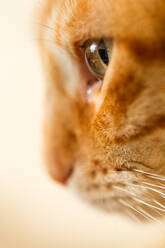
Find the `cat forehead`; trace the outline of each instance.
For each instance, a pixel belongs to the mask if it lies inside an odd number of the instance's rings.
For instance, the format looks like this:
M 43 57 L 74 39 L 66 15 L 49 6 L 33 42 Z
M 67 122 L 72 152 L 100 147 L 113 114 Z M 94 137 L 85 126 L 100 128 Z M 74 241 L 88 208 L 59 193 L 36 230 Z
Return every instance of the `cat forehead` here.
M 86 38 L 95 37 L 128 37 L 136 39 L 143 36 L 143 39 L 164 36 L 163 27 L 165 19 L 164 13 L 165 9 L 165 0 L 142 0 L 138 1 L 132 0 L 87 0 L 89 1 L 81 0 L 49 0 L 49 11 L 47 11 L 47 19 L 46 24 L 53 27 L 59 40 L 63 40 L 65 35 L 65 40 L 78 41 Z

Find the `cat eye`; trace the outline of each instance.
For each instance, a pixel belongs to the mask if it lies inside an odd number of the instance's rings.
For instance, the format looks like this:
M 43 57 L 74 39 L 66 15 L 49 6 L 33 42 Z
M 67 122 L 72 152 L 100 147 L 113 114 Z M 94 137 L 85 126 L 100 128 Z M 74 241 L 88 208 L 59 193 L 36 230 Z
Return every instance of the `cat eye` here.
M 111 59 L 112 53 L 113 43 L 112 39 L 90 39 L 86 41 L 85 41 L 82 46 L 83 49 L 85 54 L 85 60 L 88 67 L 91 72 L 97 77 L 101 79 L 104 77 L 106 70 Z

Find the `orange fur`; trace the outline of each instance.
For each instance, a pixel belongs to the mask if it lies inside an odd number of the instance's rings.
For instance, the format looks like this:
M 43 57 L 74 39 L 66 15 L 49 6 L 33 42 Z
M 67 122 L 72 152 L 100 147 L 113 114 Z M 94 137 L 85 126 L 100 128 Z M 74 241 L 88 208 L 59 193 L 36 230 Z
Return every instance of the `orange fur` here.
M 92 0 L 88 1 L 80 0 L 47 0 L 40 16 L 41 25 L 39 30 L 40 46 L 46 79 L 46 90 L 44 132 L 44 149 L 46 163 L 51 174 L 56 181 L 64 182 L 72 170 L 70 182 L 79 193 L 89 201 L 109 211 L 126 210 L 119 200 L 123 199 L 131 203 L 133 207 L 137 205 L 152 216 L 159 216 L 157 212 L 141 202 L 137 202 L 130 194 L 134 194 L 148 204 L 156 205 L 153 198 L 163 204 L 164 200 L 160 194 L 153 190 L 147 189 L 143 184 L 143 180 L 149 184 L 164 184 L 163 180 L 156 179 L 150 175 L 140 173 L 134 170 L 143 170 L 147 173 L 155 173 L 165 177 L 165 85 L 165 35 L 164 31 L 165 15 L 165 2 L 161 0 L 143 0 L 139 1 L 127 0 Z M 81 41 L 91 38 L 101 38 L 111 36 L 114 40 L 114 45 L 112 59 L 105 75 L 101 89 L 93 96 L 92 101 L 88 101 L 86 93 L 86 85 L 89 75 L 77 45 Z M 122 188 L 118 190 L 114 186 Z M 139 213 L 133 213 L 139 217 Z

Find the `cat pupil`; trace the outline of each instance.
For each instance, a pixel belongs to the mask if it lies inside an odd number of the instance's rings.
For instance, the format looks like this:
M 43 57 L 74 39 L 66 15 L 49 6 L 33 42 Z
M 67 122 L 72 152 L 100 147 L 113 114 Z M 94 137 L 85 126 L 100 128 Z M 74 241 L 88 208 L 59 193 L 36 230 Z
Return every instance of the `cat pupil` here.
M 109 63 L 109 58 L 106 46 L 105 45 L 104 40 L 101 40 L 99 46 L 98 51 L 101 58 L 104 63 L 104 64 L 108 65 Z

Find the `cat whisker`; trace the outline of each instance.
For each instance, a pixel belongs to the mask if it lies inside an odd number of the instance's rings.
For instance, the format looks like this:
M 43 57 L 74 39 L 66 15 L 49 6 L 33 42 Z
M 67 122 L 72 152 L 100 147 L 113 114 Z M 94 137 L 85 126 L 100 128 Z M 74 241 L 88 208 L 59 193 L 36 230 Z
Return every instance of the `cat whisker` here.
M 154 217 L 146 211 L 140 207 L 138 207 L 138 210 L 144 214 L 144 215 L 149 216 L 147 217 L 156 222 L 158 222 L 160 223 L 160 221 Z
M 159 175 L 159 174 L 147 172 L 142 170 L 137 169 L 133 169 L 133 171 L 140 173 L 149 175 L 154 176 L 158 176 L 163 178 L 163 176 Z
M 165 191 L 165 186 L 162 186 L 158 184 L 154 184 L 145 182 L 142 182 L 142 183 L 147 185 L 150 186 L 161 189 L 164 189 Z
M 165 186 L 164 184 L 160 183 L 157 185 L 161 186 Z
M 36 23 L 36 24 L 41 26 L 47 29 L 51 30 L 55 32 L 56 30 L 52 27 L 49 26 L 45 24 L 40 23 Z
M 123 199 L 119 199 L 119 202 L 123 205 L 127 207 L 128 207 L 133 210 L 137 213 L 141 215 L 148 220 L 151 221 L 151 220 L 157 222 L 161 223 L 161 221 L 160 221 L 154 217 L 146 211 L 139 206 L 138 207 L 138 208 L 133 207 L 132 205 L 127 202 L 126 203 Z M 155 211 L 156 212 L 161 216 L 163 217 L 163 214 L 162 214 L 158 211 L 154 209 Z M 136 218 L 137 220 L 137 217 Z
M 136 169 L 133 169 L 134 172 L 140 173 L 146 175 L 151 178 L 160 180 L 165 181 L 165 177 L 162 176 L 157 174 L 144 171 Z
M 134 207 L 130 204 L 121 199 L 119 199 L 119 202 L 126 207 L 130 208 L 131 209 L 137 213 L 145 218 L 150 221 L 151 219 L 147 216 L 145 216 L 147 215 L 143 213 Z
M 157 186 L 157 184 L 153 184 L 146 182 L 142 182 L 143 184 L 151 186 L 158 188 L 163 189 L 165 190 L 165 186 L 162 186 L 158 184 Z
M 148 182 L 143 182 L 144 184 L 149 185 L 154 187 L 158 187 L 164 189 L 165 189 L 164 184 L 163 186 L 154 184 L 146 183 Z M 154 204 L 155 202 L 156 204 L 164 209 L 165 209 L 165 206 L 156 200 L 153 200 Z M 139 184 L 139 186 L 140 186 L 140 185 Z M 148 188 L 148 187 L 147 186 L 147 188 Z M 159 191 L 159 193 L 160 193 L 160 192 Z
M 155 209 L 155 213 L 157 213 L 159 215 L 164 218 L 164 215 L 160 212 L 156 210 Z
M 133 220 L 139 224 L 143 223 L 142 222 L 134 212 L 135 211 L 130 211 L 130 209 L 129 208 L 125 208 L 125 211 L 128 216 Z
M 142 185 L 136 185 L 129 183 L 126 185 L 130 185 L 136 187 L 140 187 L 154 192 L 160 194 L 164 199 L 165 197 L 165 193 L 162 192 L 154 188 Z
M 165 181 L 165 178 L 158 177 L 152 176 L 148 176 L 149 178 L 162 181 Z
M 132 196 L 138 196 L 134 193 L 129 191 L 118 186 L 115 186 L 114 184 L 113 188 L 124 192 Z
M 164 214 L 165 210 L 165 206 L 164 206 L 160 203 L 158 201 L 154 200 L 154 204 L 155 202 L 158 206 L 159 204 L 159 207 L 156 206 L 146 202 L 136 197 L 136 194 L 133 193 L 128 191 L 128 190 L 120 188 L 121 187 L 115 186 L 113 187 L 116 188 L 116 189 L 126 193 L 132 196 L 132 198 L 134 201 L 144 205 L 155 210 L 155 211 L 158 210 L 159 212 L 163 212 Z M 157 220 L 153 217 L 152 216 L 152 220 L 156 221 Z M 124 200 L 120 199 L 119 199 L 120 202 Z M 150 214 L 148 212 L 148 218 Z M 130 207 L 134 208 L 133 206 Z M 128 203 L 127 204 L 128 206 Z
M 161 207 L 165 209 L 165 206 L 156 200 L 154 200 L 152 201 Z
M 149 187 L 144 186 L 145 188 L 159 194 L 164 198 L 165 198 L 165 193 L 162 192 L 156 189 Z M 142 185 L 141 186 L 142 188 Z
M 144 205 L 150 208 L 156 209 L 162 212 L 165 212 L 165 209 L 163 209 L 159 207 L 158 207 L 146 202 L 135 197 L 135 198 L 132 199 L 135 200 L 135 201 Z

